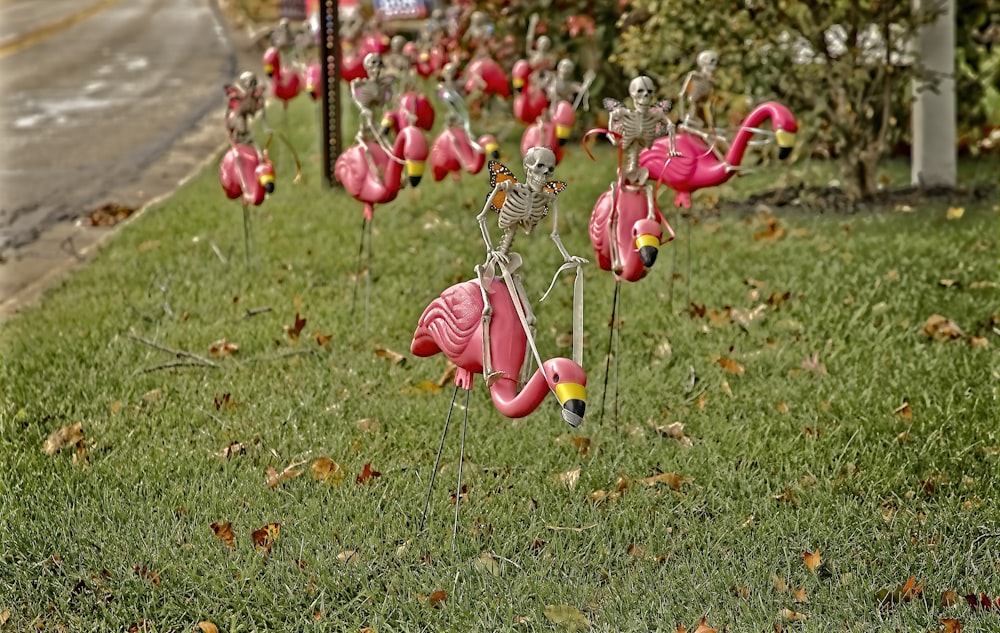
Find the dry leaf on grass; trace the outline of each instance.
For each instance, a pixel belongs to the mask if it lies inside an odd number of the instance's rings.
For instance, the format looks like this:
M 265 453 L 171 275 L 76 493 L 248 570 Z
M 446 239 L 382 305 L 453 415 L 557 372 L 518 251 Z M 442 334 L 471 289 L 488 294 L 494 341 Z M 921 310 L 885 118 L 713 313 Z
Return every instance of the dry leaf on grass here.
M 345 476 L 344 471 L 338 463 L 327 457 L 320 457 L 314 461 L 310 468 L 311 475 L 314 479 L 326 482 L 336 486 L 342 482 Z
M 300 316 L 298 312 L 295 312 L 294 323 L 292 326 L 284 325 L 284 329 L 289 338 L 293 341 L 297 341 L 302 331 L 306 324 L 307 320 L 306 318 Z
M 356 477 L 356 483 L 363 484 L 381 476 L 382 473 L 373 469 L 372 469 L 370 461 L 364 465 L 362 472 Z
M 218 627 L 213 623 L 209 621 L 202 621 L 197 624 L 197 629 L 201 631 L 201 633 L 219 633 Z
M 139 577 L 149 581 L 155 586 L 160 586 L 161 583 L 160 578 L 157 572 L 146 567 L 135 564 L 132 568 Z
M 64 448 L 80 446 L 86 441 L 82 429 L 82 421 L 77 423 L 65 426 L 51 433 L 43 444 L 43 451 L 48 455 L 52 455 Z
M 808 569 L 815 572 L 822 562 L 820 551 L 818 550 L 813 552 L 807 551 L 803 552 L 803 561 Z
M 959 339 L 964 337 L 964 333 L 960 327 L 952 320 L 938 314 L 932 314 L 925 322 L 922 329 L 925 335 L 933 339 L 943 341 Z
M 223 338 L 218 340 L 217 340 L 210 344 L 209 349 L 210 354 L 216 356 L 229 356 L 239 351 L 239 347 L 237 344 L 227 341 L 227 339 Z
M 235 537 L 232 528 L 231 522 L 227 522 L 219 523 L 213 522 L 210 527 L 218 538 L 229 548 L 233 548 L 235 545 Z
M 285 482 L 302 474 L 304 470 L 298 467 L 307 462 L 301 461 L 292 463 L 279 473 L 272 467 L 268 467 L 267 472 L 267 486 L 272 489 Z
M 270 553 L 280 533 L 280 523 L 270 523 L 252 532 L 252 538 L 255 548 L 264 553 Z
M 546 605 L 544 609 L 544 614 L 549 621 L 566 629 L 572 631 L 580 631 L 589 629 L 590 623 L 584 614 L 578 609 L 569 605 Z
M 375 350 L 376 356 L 389 360 L 394 364 L 401 364 L 405 362 L 406 358 L 404 355 L 386 348 L 379 348 Z
M 553 478 L 557 484 L 560 484 L 565 486 L 571 490 L 575 489 L 576 486 L 580 479 L 581 469 L 576 469 L 553 475 Z
M 686 477 L 677 473 L 669 472 L 664 472 L 643 479 L 644 483 L 650 486 L 654 486 L 658 484 L 665 484 L 671 489 L 679 491 L 683 484 L 693 481 L 692 477 Z
M 427 600 L 428 603 L 431 607 L 438 608 L 445 605 L 444 604 L 447 600 L 447 593 L 442 590 L 438 590 L 431 593 Z

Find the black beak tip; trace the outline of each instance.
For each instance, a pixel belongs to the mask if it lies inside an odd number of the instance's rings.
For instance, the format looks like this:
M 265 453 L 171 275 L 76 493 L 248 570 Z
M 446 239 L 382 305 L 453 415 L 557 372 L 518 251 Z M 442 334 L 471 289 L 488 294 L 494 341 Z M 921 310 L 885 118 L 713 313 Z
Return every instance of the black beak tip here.
M 493 150 L 491 153 L 491 158 L 497 161 L 500 157 L 500 151 L 498 150 Z
M 562 147 L 566 145 L 568 143 L 568 139 L 566 138 L 558 138 L 557 141 L 558 146 Z
M 269 194 L 273 193 L 275 187 L 273 182 L 269 182 L 264 185 L 264 187 L 265 191 Z
M 419 175 L 412 175 L 410 176 L 409 177 L 409 182 L 411 186 L 415 187 L 419 184 L 421 180 L 421 176 Z
M 563 405 L 562 416 L 565 421 L 571 426 L 575 428 L 581 425 L 585 413 L 586 405 L 585 401 L 580 399 L 570 399 Z
M 647 246 L 640 247 L 639 252 L 640 258 L 645 268 L 650 268 L 655 264 L 659 250 L 654 246 Z
M 783 160 L 788 158 L 792 151 L 793 147 L 781 147 L 779 150 L 779 159 Z

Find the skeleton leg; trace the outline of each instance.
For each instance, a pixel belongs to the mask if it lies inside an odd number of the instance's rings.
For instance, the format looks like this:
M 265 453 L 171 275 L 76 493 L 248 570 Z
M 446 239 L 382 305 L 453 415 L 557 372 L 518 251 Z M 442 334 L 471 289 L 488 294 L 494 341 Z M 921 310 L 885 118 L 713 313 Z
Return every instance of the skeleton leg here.
M 618 208 L 618 201 L 619 193 L 618 184 L 623 180 L 619 179 L 618 181 L 611 184 L 611 204 L 608 240 L 612 270 L 616 275 L 620 274 L 623 269 L 617 242 Z
M 503 371 L 494 371 L 492 363 L 490 331 L 493 311 L 487 288 L 492 282 L 494 272 L 492 262 L 488 261 L 485 265 L 476 265 L 475 270 L 482 295 L 484 306 L 481 317 L 482 327 L 483 363 L 483 374 L 488 388 L 496 382 L 505 375 Z
M 527 294 L 523 286 L 520 275 L 514 274 L 511 278 L 517 294 L 517 299 L 523 305 L 526 320 L 525 325 L 525 334 L 527 338 L 524 360 L 521 369 L 519 379 L 521 385 L 526 383 L 531 374 L 532 360 L 532 356 L 531 351 L 536 331 L 536 318 L 531 307 Z

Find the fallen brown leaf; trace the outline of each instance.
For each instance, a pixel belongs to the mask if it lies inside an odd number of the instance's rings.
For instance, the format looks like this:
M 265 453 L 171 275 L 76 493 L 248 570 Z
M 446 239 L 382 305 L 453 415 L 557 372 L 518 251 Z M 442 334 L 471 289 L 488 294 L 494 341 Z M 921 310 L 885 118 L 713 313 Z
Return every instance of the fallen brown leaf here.
M 264 553 L 270 553 L 280 534 L 280 523 L 270 523 L 252 532 L 252 539 L 256 549 Z
M 306 463 L 304 459 L 303 461 L 295 462 L 286 467 L 280 474 L 272 467 L 268 467 L 267 472 L 267 486 L 272 489 L 285 482 L 302 474 L 304 470 L 298 467 Z
M 153 585 L 158 587 L 161 583 L 160 578 L 157 572 L 146 567 L 135 564 L 133 568 L 135 572 L 139 577 L 150 581 Z
M 923 326 L 923 331 L 926 336 L 936 340 L 945 341 L 959 339 L 964 337 L 964 333 L 960 327 L 953 321 L 939 314 L 932 314 L 925 322 Z
M 406 358 L 404 355 L 386 348 L 379 348 L 375 350 L 376 356 L 389 360 L 394 364 L 401 364 L 405 362 Z
M 809 570 L 815 572 L 821 563 L 821 558 L 820 551 L 818 550 L 813 552 L 805 551 L 803 554 L 803 559 L 806 566 Z
M 218 627 L 213 623 L 209 621 L 202 621 L 198 623 L 197 628 L 203 633 L 219 633 Z
M 741 375 L 745 373 L 745 368 L 735 360 L 729 357 L 721 357 L 716 358 L 716 363 L 728 373 L 737 375 Z
M 314 331 L 314 338 L 319 346 L 325 346 L 332 339 L 333 335 L 331 334 L 327 335 L 323 334 L 319 331 Z
M 575 489 L 580 477 L 581 469 L 576 469 L 556 474 L 553 477 L 556 483 L 563 485 L 571 490 Z
M 809 617 L 805 614 L 793 611 L 787 608 L 783 608 L 781 612 L 781 616 L 785 619 L 793 622 L 800 621 L 804 621 Z
M 431 607 L 438 608 L 442 606 L 447 600 L 447 593 L 441 589 L 436 591 L 432 592 L 428 598 L 428 603 Z
M 209 349 L 210 354 L 216 356 L 229 356 L 239 351 L 239 346 L 236 344 L 228 341 L 224 338 L 217 340 L 210 344 Z
M 284 327 L 285 332 L 292 341 L 297 341 L 308 319 L 299 316 L 299 312 L 295 312 L 294 323 L 292 326 L 286 325 Z
M 648 477 L 643 480 L 647 485 L 652 486 L 659 484 L 664 484 L 674 490 L 680 490 L 683 484 L 692 482 L 692 477 L 685 477 L 677 473 L 669 472 L 664 472 Z
M 64 448 L 71 447 L 75 447 L 83 443 L 85 439 L 82 429 L 82 421 L 77 423 L 65 426 L 51 433 L 43 444 L 43 451 L 48 455 L 52 455 Z
M 900 416 L 903 420 L 908 421 L 912 420 L 913 414 L 911 406 L 908 402 L 905 402 L 897 408 L 892 412 L 896 415 Z
M 370 461 L 364 465 L 362 472 L 356 477 L 356 483 L 363 484 L 381 476 L 381 472 L 372 469 Z
M 316 459 L 310 467 L 311 474 L 314 479 L 326 482 L 336 486 L 342 482 L 345 476 L 345 472 L 337 462 L 327 457 L 321 457 Z
M 213 522 L 210 527 L 218 538 L 229 548 L 233 548 L 235 545 L 235 537 L 232 528 L 231 522 L 219 523 Z

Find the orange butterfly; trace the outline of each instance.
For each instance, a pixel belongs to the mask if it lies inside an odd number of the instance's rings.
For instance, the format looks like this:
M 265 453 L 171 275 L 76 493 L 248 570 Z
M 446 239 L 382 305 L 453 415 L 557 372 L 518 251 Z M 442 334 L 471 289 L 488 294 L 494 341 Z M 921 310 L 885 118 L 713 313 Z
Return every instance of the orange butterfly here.
M 498 161 L 490 160 L 488 166 L 490 178 L 491 194 L 498 184 L 507 181 L 518 183 L 516 176 L 508 167 Z M 559 194 L 566 188 L 567 184 L 561 181 L 548 181 L 543 187 L 543 191 L 554 196 Z M 503 205 L 505 200 L 505 192 L 501 190 L 497 190 L 490 201 L 492 211 L 499 212 Z
M 270 523 L 252 532 L 252 539 L 257 550 L 266 553 L 270 552 L 280 533 L 280 524 L 276 523 Z

